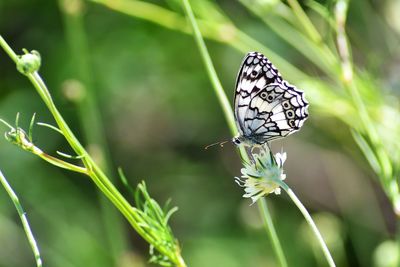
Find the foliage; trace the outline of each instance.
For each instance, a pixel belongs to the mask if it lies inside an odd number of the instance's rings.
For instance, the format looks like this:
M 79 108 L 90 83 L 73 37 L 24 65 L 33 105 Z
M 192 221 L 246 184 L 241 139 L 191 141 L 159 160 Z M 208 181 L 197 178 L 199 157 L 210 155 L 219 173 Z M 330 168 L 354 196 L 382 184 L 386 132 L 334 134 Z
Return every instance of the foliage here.
M 194 47 L 191 27 L 185 16 L 180 0 L 156 1 L 122 0 L 59 1 L 36 0 L 32 1 L 6 1 L 0 4 L 0 32 L 14 48 L 33 47 L 41 53 L 40 71 L 50 89 L 50 93 L 77 138 L 96 163 L 117 188 L 113 165 L 122 166 L 128 177 L 144 177 L 155 199 L 171 198 L 181 211 L 170 223 L 180 241 L 185 259 L 190 266 L 239 266 L 278 265 L 274 250 L 261 233 L 262 220 L 254 205 L 240 199 L 241 193 L 230 178 L 239 174 L 242 163 L 228 144 L 222 149 L 202 150 L 205 145 L 230 136 L 220 107 L 212 91 L 198 52 Z M 319 1 L 240 0 L 236 1 L 190 1 L 220 81 L 229 96 L 233 90 L 235 77 L 242 55 L 253 50 L 262 52 L 277 66 L 284 78 L 304 90 L 311 103 L 310 117 L 300 133 L 272 144 L 274 150 L 283 146 L 289 156 L 285 165 L 286 183 L 293 188 L 309 209 L 338 266 L 396 266 L 398 260 L 399 182 L 399 151 L 398 63 L 400 27 L 397 20 L 398 1 Z M 101 192 L 94 189 L 89 179 L 79 179 L 82 175 L 51 167 L 7 144 L 4 139 L 0 141 L 0 167 L 7 175 L 26 208 L 46 266 L 144 266 L 148 255 L 148 245 L 136 237 Z M 44 157 L 70 163 L 77 170 L 86 171 L 81 162 L 87 160 L 85 153 L 74 153 L 62 135 L 49 134 L 48 129 L 35 128 L 34 136 L 18 125 L 29 125 L 29 114 L 37 113 L 40 120 L 55 124 L 26 81 L 19 76 L 4 53 L 0 53 L 0 116 L 10 122 L 18 110 L 22 115 L 18 124 L 6 126 L 10 138 L 25 140 L 28 149 L 38 148 Z M 293 206 L 288 204 L 286 194 L 268 196 L 270 222 L 274 222 L 288 265 L 317 266 L 326 264 L 319 248 L 305 240 L 315 240 L 303 234 L 304 223 Z M 7 243 L 0 253 L 0 266 L 29 266 L 32 259 L 18 219 L 13 217 L 14 209 L 0 193 L 0 243 Z M 64 151 L 54 156 L 46 151 Z M 160 223 L 152 214 L 150 223 Z

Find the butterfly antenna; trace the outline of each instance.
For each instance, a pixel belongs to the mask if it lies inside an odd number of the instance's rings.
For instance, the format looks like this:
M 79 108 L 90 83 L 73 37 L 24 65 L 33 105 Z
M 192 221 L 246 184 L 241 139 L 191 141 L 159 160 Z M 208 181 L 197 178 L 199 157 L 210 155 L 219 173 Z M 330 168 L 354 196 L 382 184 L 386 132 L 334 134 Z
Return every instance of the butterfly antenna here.
M 224 147 L 222 146 L 230 141 L 231 140 L 225 140 L 227 141 L 217 142 L 209 145 L 208 144 L 205 148 L 206 151 L 207 149 L 216 145 L 220 145 L 220 147 Z

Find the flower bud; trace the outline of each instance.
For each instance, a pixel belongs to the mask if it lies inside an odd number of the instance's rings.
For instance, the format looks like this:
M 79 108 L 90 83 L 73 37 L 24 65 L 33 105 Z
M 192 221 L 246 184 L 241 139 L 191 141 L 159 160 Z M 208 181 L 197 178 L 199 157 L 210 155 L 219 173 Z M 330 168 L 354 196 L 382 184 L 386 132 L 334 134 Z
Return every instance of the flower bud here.
M 19 55 L 19 59 L 17 63 L 17 67 L 18 71 L 25 75 L 31 74 L 39 70 L 41 63 L 41 59 L 40 55 L 37 51 L 33 50 L 29 53 L 26 50 L 24 55 L 20 56 Z

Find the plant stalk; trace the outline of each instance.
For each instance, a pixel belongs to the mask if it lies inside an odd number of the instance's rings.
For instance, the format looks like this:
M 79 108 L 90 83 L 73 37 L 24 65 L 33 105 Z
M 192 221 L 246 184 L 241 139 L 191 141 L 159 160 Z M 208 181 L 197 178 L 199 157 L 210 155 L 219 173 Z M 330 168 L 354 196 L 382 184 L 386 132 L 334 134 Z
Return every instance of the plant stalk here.
M 86 3 L 82 0 L 68 1 L 70 0 L 59 0 L 59 5 L 63 15 L 64 20 L 65 36 L 70 49 L 71 59 L 75 66 L 71 73 L 72 77 L 78 81 L 82 86 L 82 96 L 78 99 L 72 100 L 77 108 L 78 114 L 86 145 L 90 153 L 92 148 L 97 153 L 93 156 L 96 162 L 112 181 L 116 181 L 111 174 L 111 167 L 107 144 L 101 117 L 101 113 L 98 107 L 97 96 L 94 85 L 92 69 L 91 70 L 89 47 L 86 32 L 84 26 L 84 11 Z M 123 252 L 126 248 L 126 235 L 123 229 L 120 216 L 115 216 L 117 212 L 103 195 L 99 191 L 99 200 L 104 230 L 104 234 L 108 243 L 107 245 L 110 249 L 114 262 L 117 262 Z
M 269 211 L 266 199 L 265 200 L 265 197 L 259 199 L 258 204 L 260 214 L 262 214 L 263 215 L 264 225 L 267 232 L 273 245 L 273 248 L 278 259 L 279 263 L 281 267 L 287 267 L 288 265 L 285 257 L 278 237 L 274 226 L 272 218 Z
M 232 108 L 224 91 L 215 69 L 200 31 L 188 0 L 182 0 L 185 12 L 189 20 L 192 27 L 193 32 L 196 43 L 199 49 L 209 77 L 213 86 L 214 91 L 221 105 L 227 122 L 230 130 L 233 135 L 236 135 L 238 131 L 237 130 L 234 116 L 232 110 Z M 260 206 L 260 211 L 265 223 L 268 229 L 272 225 L 272 229 L 268 230 L 276 234 L 272 237 L 276 239 L 271 241 L 275 252 L 280 263 L 282 267 L 286 267 L 287 266 L 285 257 L 284 256 L 282 248 L 279 242 L 280 241 L 276 242 L 278 239 L 273 226 L 273 222 L 268 210 L 266 206 Z M 243 161 L 249 162 L 249 159 L 244 147 L 239 147 L 239 152 L 241 157 Z
M 84 148 L 77 139 L 65 121 L 56 107 L 46 86 L 39 74 L 36 71 L 26 75 L 33 85 L 53 116 L 59 128 L 62 132 L 66 139 L 77 155 L 82 157 L 82 161 L 87 169 L 87 173 L 96 185 L 117 208 L 121 212 L 131 225 L 147 242 L 151 244 L 159 251 L 166 256 L 179 267 L 186 267 L 177 258 L 175 254 L 168 253 L 168 251 L 160 244 L 152 239 L 140 226 L 141 219 L 137 212 L 121 194 L 115 187 L 104 173 L 88 154 Z M 0 35 L 0 45 L 17 64 L 19 58 Z
M 39 249 L 31 229 L 25 212 L 20 202 L 18 197 L 15 193 L 11 187 L 3 174 L 0 169 L 0 182 L 3 186 L 14 204 L 17 211 L 19 215 L 26 235 L 34 255 L 37 267 L 42 267 L 42 260 L 41 258 Z
M 280 183 L 281 187 L 285 190 L 291 199 L 303 215 L 306 221 L 309 225 L 318 241 L 325 257 L 330 267 L 334 267 L 336 266 L 334 261 L 326 244 L 322 237 L 322 236 L 309 213 L 302 203 L 295 194 L 289 187 L 288 185 L 281 181 Z

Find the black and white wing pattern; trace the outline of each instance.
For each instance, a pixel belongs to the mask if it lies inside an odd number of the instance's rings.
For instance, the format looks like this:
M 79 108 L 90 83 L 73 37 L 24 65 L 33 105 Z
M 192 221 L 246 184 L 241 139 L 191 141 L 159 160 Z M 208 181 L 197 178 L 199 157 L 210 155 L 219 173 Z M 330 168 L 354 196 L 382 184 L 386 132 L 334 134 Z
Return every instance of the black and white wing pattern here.
M 244 117 L 251 100 L 262 88 L 271 83 L 279 83 L 283 81 L 278 71 L 266 57 L 260 53 L 252 52 L 247 54 L 242 63 L 237 78 L 234 104 L 235 108 L 235 114 L 236 122 L 240 135 L 244 135 L 243 127 Z
M 239 136 L 233 139 L 234 143 L 238 144 L 243 142 L 249 145 L 260 145 L 272 140 L 284 137 L 300 129 L 304 122 L 308 116 L 308 103 L 304 97 L 304 93 L 283 79 L 278 71 L 266 57 L 256 52 L 252 52 L 247 54 L 243 62 L 237 78 L 234 104 L 236 124 L 239 130 Z

